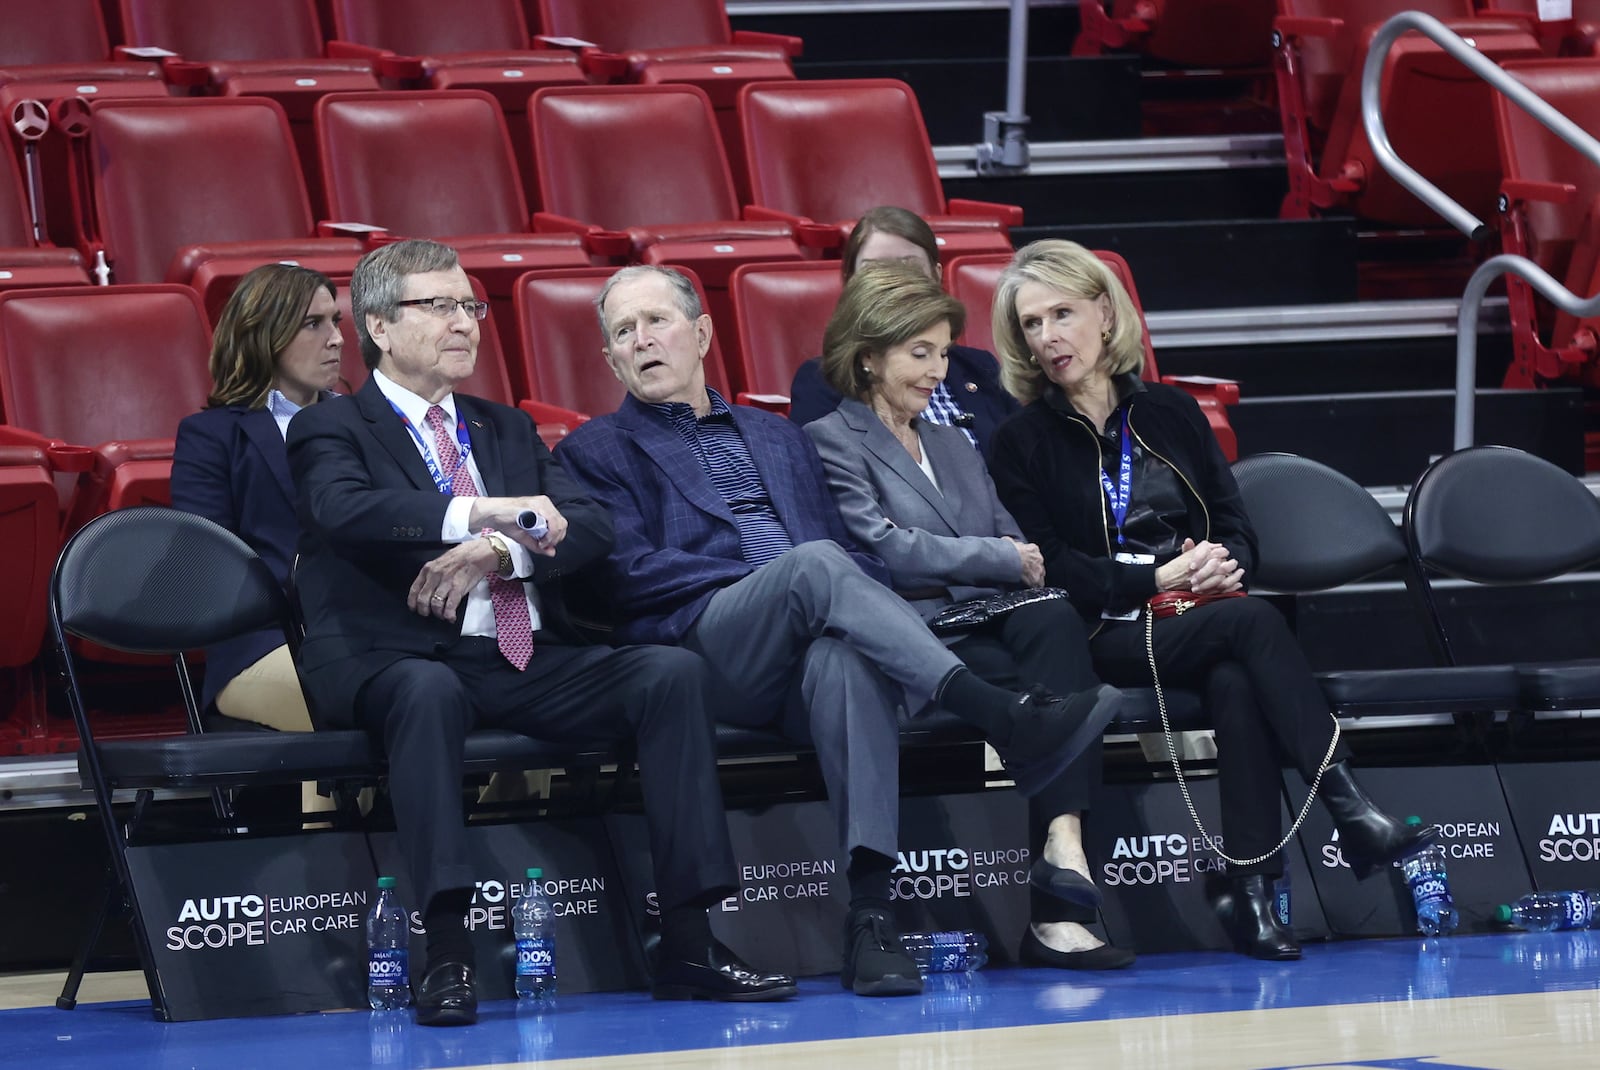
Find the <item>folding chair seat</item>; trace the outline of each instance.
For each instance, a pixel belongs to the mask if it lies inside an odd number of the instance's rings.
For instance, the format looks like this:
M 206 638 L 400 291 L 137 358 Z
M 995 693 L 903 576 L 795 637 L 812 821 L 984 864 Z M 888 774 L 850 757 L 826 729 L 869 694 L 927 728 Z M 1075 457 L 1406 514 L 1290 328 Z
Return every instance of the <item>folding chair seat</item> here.
M 466 272 L 483 281 L 504 330 L 510 327 L 508 303 L 516 277 L 526 271 L 546 267 L 587 267 L 591 262 L 576 234 L 534 234 L 502 112 L 492 96 L 472 89 L 430 93 L 382 92 L 329 96 L 317 103 L 316 121 L 323 179 L 331 214 L 340 219 L 376 225 L 403 236 L 433 238 L 456 247 Z
M 1250 586 L 1288 594 L 1312 593 L 1355 583 L 1391 569 L 1404 569 L 1408 560 L 1405 539 L 1387 513 L 1366 490 L 1342 474 L 1318 462 L 1289 454 L 1271 453 L 1242 458 L 1232 469 L 1257 538 L 1258 556 Z M 1317 679 L 1335 712 L 1344 716 L 1508 710 L 1517 707 L 1520 693 L 1516 672 L 1510 665 L 1485 665 L 1318 672 Z
M 1271 61 L 1270 30 L 1277 0 L 1114 0 L 1109 14 L 1102 0 L 1086 0 L 1079 5 L 1081 28 L 1071 47 L 1073 56 L 1097 56 L 1111 49 L 1133 49 L 1164 62 L 1191 67 L 1230 69 L 1267 66 Z
M 204 75 L 209 92 L 227 96 L 268 96 L 284 107 L 303 162 L 313 161 L 312 109 L 317 98 L 331 92 L 377 90 L 380 86 L 370 58 L 327 56 L 314 0 L 119 0 L 125 39 L 130 45 L 162 47 L 178 54 L 189 67 Z M 322 204 L 314 166 L 307 169 L 313 203 Z
M 1508 447 L 1482 446 L 1451 453 L 1432 464 L 1414 484 L 1405 504 L 1404 523 L 1414 587 L 1443 664 L 1455 665 L 1469 659 L 1461 626 L 1447 623 L 1434 585 L 1439 576 L 1498 586 L 1531 585 L 1600 563 L 1600 502 L 1582 481 L 1543 459 Z M 1523 710 L 1595 709 L 1600 706 L 1600 659 L 1582 657 L 1571 660 L 1516 664 Z
M 943 260 L 966 253 L 1011 251 L 1008 227 L 1022 223 L 1022 210 L 1016 206 L 957 199 L 946 201 L 918 102 L 906 83 L 885 79 L 751 83 L 740 90 L 738 107 L 751 194 L 746 217 L 816 222 L 836 227 L 842 240 L 863 212 L 883 204 L 899 205 L 924 217 L 938 235 Z
M 91 257 L 104 255 L 117 282 L 190 282 L 197 268 L 208 259 L 229 255 L 261 262 L 322 254 L 360 254 L 367 246 L 361 238 L 319 237 L 293 142 L 282 106 L 264 97 L 165 100 L 103 100 L 89 105 L 86 142 L 79 139 L 80 164 L 73 172 L 78 191 L 80 246 Z
M 524 196 L 533 197 L 532 169 L 523 114 L 532 91 L 548 85 L 583 84 L 589 80 L 577 55 L 565 50 L 543 48 L 531 38 L 519 0 L 475 0 L 469 5 L 440 4 L 431 0 L 330 0 L 334 37 L 329 53 L 375 57 L 378 73 L 405 86 L 435 89 L 478 89 L 492 94 L 506 115 L 516 156 L 527 180 Z
M 533 216 L 536 230 L 580 233 L 592 254 L 692 268 L 707 289 L 708 310 L 720 328 L 732 322 L 727 290 L 729 274 L 740 264 L 759 261 L 797 261 L 804 256 L 793 224 L 780 220 L 741 220 L 738 200 L 708 99 L 700 89 L 686 86 L 564 87 L 541 89 L 532 98 L 529 115 L 542 209 Z M 655 160 L 647 182 L 629 168 L 617 166 L 619 147 L 648 142 L 671 147 Z M 800 226 L 809 242 L 819 228 Z M 831 230 L 817 244 L 833 242 Z M 727 348 L 735 342 L 729 329 Z
M 1377 164 L 1361 122 L 1360 76 L 1371 41 L 1388 18 L 1408 9 L 1435 16 L 1457 33 L 1470 38 L 1479 52 L 1495 62 L 1539 57 L 1539 44 L 1520 19 L 1476 20 L 1470 0 L 1279 0 L 1275 61 L 1290 181 L 1281 213 L 1287 218 L 1303 218 L 1327 209 L 1346 209 L 1370 221 L 1397 227 L 1440 226 L 1442 220 Z M 1495 212 L 1500 177 L 1498 156 L 1489 140 L 1461 132 L 1484 130 L 1492 121 L 1491 88 L 1420 33 L 1398 39 L 1385 62 L 1380 99 L 1388 136 L 1399 155 L 1447 194 L 1483 219 Z
M 1501 189 L 1506 207 L 1501 217 L 1503 251 L 1527 256 L 1581 297 L 1591 296 L 1600 286 L 1600 168 L 1503 96 L 1496 95 L 1495 114 L 1504 179 Z M 1597 322 L 1582 320 L 1547 304 L 1521 279 L 1507 276 L 1515 354 L 1504 385 L 1526 389 L 1545 382 L 1576 378 L 1596 386 Z M 1600 58 L 1527 60 L 1505 64 L 1506 71 L 1591 135 L 1600 137 Z
M 197 295 L 187 287 L 171 285 L 119 285 L 0 292 L 0 397 L 6 425 L 0 427 L 0 443 L 30 445 L 44 450 L 61 479 L 63 531 L 73 531 L 94 515 L 130 505 L 168 502 L 173 436 L 181 419 L 202 407 L 209 390 L 210 333 Z
M 602 355 L 603 341 L 593 304 L 613 268 L 530 271 L 517 280 L 513 302 L 520 345 L 513 347 L 512 379 L 524 397 L 573 412 L 573 427 L 592 416 L 616 411 L 626 393 Z M 735 398 L 726 374 L 722 347 L 715 330 L 704 364 L 707 384 L 731 400 Z M 705 304 L 706 291 L 692 269 L 671 264 L 690 278 Z
M 8 139 L 0 138 L 0 289 L 65 286 L 90 282 L 81 256 L 76 250 L 55 248 L 42 234 L 35 236 L 33 212 L 11 143 Z M 43 212 L 41 189 L 39 208 Z
M 1206 416 L 1224 454 L 1231 461 L 1237 458 L 1237 440 L 1225 409 L 1239 401 L 1239 385 L 1234 381 L 1202 376 L 1164 376 L 1160 374 L 1144 313 L 1129 266 L 1118 253 L 1096 249 L 1095 254 L 1110 267 L 1127 292 L 1139 316 L 1145 356 L 1142 378 L 1148 382 L 1158 382 L 1177 387 L 1194 397 Z M 967 307 L 968 324 L 963 336 L 964 344 L 993 351 L 991 309 L 1001 273 L 1012 258 L 1003 254 L 959 257 L 947 263 L 944 274 L 946 289 Z
M 734 177 L 742 197 L 746 192 L 737 109 L 737 91 L 748 82 L 793 79 L 792 60 L 800 55 L 804 43 L 797 37 L 751 31 L 732 31 L 722 0 L 538 0 L 540 33 L 585 40 L 618 57 L 627 80 L 641 84 L 688 83 L 706 92 L 730 154 L 738 160 Z

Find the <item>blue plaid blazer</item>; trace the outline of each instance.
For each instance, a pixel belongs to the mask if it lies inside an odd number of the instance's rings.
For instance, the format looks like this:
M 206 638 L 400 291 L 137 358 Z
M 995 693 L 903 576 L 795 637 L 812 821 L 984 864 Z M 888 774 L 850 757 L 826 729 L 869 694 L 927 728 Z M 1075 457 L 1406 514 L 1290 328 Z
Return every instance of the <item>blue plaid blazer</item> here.
M 672 644 L 679 642 L 714 593 L 754 571 L 742 558 L 736 520 L 689 447 L 658 413 L 628 395 L 617 412 L 585 423 L 560 443 L 556 454 L 565 469 L 584 483 L 611 513 L 616 538 L 609 558 L 599 569 L 616 619 L 615 641 Z M 814 540 L 832 540 L 848 551 L 866 573 L 887 586 L 888 573 L 880 559 L 860 550 L 847 533 L 827 485 L 819 457 L 804 431 L 781 416 L 736 404 L 733 415 L 780 518 L 795 545 Z

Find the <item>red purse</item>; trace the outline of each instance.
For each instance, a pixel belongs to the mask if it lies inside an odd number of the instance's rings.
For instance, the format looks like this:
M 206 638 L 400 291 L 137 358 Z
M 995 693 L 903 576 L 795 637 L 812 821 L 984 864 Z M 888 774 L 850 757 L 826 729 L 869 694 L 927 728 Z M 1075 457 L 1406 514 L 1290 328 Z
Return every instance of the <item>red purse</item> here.
M 1148 608 L 1151 616 L 1155 619 L 1162 619 L 1183 614 L 1191 609 L 1223 599 L 1245 597 L 1247 593 L 1243 591 L 1199 594 L 1186 591 L 1169 591 L 1156 594 L 1149 599 Z

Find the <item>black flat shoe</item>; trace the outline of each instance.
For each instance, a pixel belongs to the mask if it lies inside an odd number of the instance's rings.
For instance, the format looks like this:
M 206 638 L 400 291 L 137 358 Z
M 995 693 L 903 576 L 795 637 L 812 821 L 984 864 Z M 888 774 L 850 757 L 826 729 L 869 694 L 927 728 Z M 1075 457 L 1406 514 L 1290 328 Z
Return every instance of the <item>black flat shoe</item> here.
M 1098 909 L 1103 901 L 1102 892 L 1091 879 L 1073 870 L 1054 866 L 1047 862 L 1042 857 L 1035 860 L 1030 868 L 1029 882 L 1032 887 L 1061 900 L 1083 906 Z
M 1063 699 L 1043 692 L 1030 692 L 1022 696 L 1013 709 L 1011 732 L 1006 744 L 995 748 L 1011 777 L 1019 794 L 1028 797 L 1036 795 L 1063 773 L 1072 762 L 1100 740 L 1106 728 L 1122 709 L 1124 694 L 1112 685 L 1101 685 Z
M 1208 887 L 1208 893 L 1224 929 L 1239 952 L 1253 958 L 1268 961 L 1292 961 L 1301 958 L 1301 949 L 1291 932 L 1280 923 L 1272 907 L 1272 890 L 1267 878 L 1259 873 L 1245 876 L 1229 876 L 1224 885 Z
M 1134 952 L 1107 944 L 1095 948 L 1071 952 L 1063 952 L 1049 947 L 1038 938 L 1030 924 L 1025 932 L 1020 949 L 1020 960 L 1028 965 L 1069 970 L 1112 970 L 1126 968 L 1135 962 L 1137 957 Z
M 427 970 L 416 995 L 416 1021 L 419 1026 L 457 1026 L 474 1024 L 477 1020 L 477 1000 L 473 967 L 462 963 L 446 961 Z
M 890 915 L 882 909 L 862 908 L 851 912 L 846 918 L 844 955 L 840 976 L 841 986 L 863 996 L 888 996 L 921 994 L 925 985 L 916 962 L 904 949 Z
M 783 974 L 761 974 L 744 962 L 730 949 L 714 939 L 694 960 L 662 958 L 655 975 L 652 994 L 657 1000 L 683 1000 L 700 999 L 736 1002 L 757 1002 L 784 999 L 796 994 L 797 988 L 793 978 Z

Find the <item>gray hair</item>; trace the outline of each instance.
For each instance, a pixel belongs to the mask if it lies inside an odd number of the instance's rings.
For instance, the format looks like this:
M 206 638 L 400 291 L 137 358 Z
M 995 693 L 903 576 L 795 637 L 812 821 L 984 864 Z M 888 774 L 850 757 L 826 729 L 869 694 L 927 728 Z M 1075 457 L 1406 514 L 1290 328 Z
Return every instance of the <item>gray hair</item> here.
M 349 288 L 352 313 L 364 363 L 370 371 L 378 366 L 382 353 L 367 331 L 366 317 L 369 313 L 377 315 L 391 324 L 399 319 L 404 277 L 409 275 L 453 270 L 459 267 L 459 257 L 454 249 L 441 243 L 425 239 L 409 239 L 380 246 L 363 256 L 354 269 Z
M 593 301 L 604 343 L 609 346 L 609 326 L 605 318 L 604 307 L 614 287 L 652 275 L 663 277 L 671 284 L 678 308 L 691 323 L 703 315 L 703 307 L 698 293 L 692 281 L 681 272 L 672 268 L 653 265 L 632 265 L 619 270 L 608 279 Z

